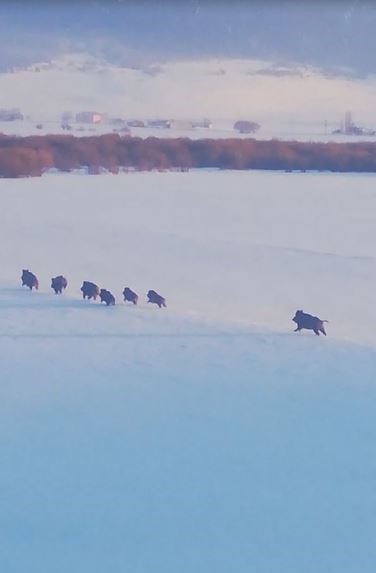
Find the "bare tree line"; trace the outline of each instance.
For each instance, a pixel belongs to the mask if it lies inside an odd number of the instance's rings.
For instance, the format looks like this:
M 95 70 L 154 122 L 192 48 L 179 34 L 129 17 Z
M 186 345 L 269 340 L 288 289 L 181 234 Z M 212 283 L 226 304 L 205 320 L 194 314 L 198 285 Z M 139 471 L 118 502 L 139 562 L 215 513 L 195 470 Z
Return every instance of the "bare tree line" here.
M 21 137 L 0 135 L 0 177 L 12 177 L 40 176 L 46 171 L 53 168 L 67 172 L 86 167 L 90 173 L 98 173 L 105 170 L 115 173 L 125 169 L 134 169 L 140 171 L 203 168 L 234 169 L 243 170 L 256 169 L 298 171 L 376 172 L 376 142 L 343 143 L 302 142 L 292 141 L 241 139 L 237 138 L 192 140 L 187 138 L 161 138 L 151 137 L 144 139 L 133 137 L 122 137 L 118 134 L 109 134 L 100 136 L 78 137 L 70 135 L 53 135 Z

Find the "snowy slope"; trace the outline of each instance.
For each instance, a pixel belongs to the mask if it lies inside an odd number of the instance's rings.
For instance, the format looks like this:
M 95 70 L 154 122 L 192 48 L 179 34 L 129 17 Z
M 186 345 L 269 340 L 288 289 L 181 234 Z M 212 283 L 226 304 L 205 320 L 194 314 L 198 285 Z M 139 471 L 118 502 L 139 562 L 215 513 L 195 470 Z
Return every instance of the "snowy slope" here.
M 212 137 L 227 137 L 236 119 L 251 119 L 263 125 L 258 137 L 295 137 L 301 139 L 327 139 L 333 130 L 339 127 L 346 111 L 352 110 L 356 124 L 376 128 L 373 112 L 376 86 L 375 78 L 357 79 L 344 75 L 330 75 L 318 70 L 297 65 L 279 66 L 270 62 L 254 60 L 210 60 L 167 62 L 151 68 L 120 68 L 82 54 L 72 54 L 51 63 L 37 64 L 29 69 L 0 74 L 0 107 L 19 107 L 30 120 L 17 125 L 1 123 L 1 130 L 7 132 L 34 133 L 37 122 L 42 123 L 44 131 L 53 132 L 60 131 L 59 117 L 68 110 L 74 113 L 85 110 L 94 110 L 107 113 L 113 117 L 144 118 L 201 119 L 208 116 L 213 122 Z M 208 130 L 188 132 L 190 137 L 207 136 Z M 134 133 L 143 137 L 149 133 L 135 129 Z M 97 132 L 108 131 L 109 126 L 102 126 Z M 183 129 L 176 135 L 187 135 Z M 168 129 L 163 135 L 172 135 Z
M 373 298 L 376 270 L 373 246 L 376 238 L 374 176 L 366 175 L 206 172 L 150 173 L 113 176 L 49 175 L 40 179 L 0 180 L 1 210 L 0 346 L 1 570 L 14 572 L 174 572 L 269 573 L 273 571 L 342 573 L 373 572 L 376 558 L 373 537 L 375 516 L 374 479 L 376 340 Z M 297 307 L 329 319 L 327 339 L 307 333 L 294 334 L 291 318 Z M 92 280 L 113 291 L 119 304 L 110 308 L 80 299 L 81 280 Z M 19 274 L 27 266 L 40 277 L 40 290 L 34 293 L 20 287 Z M 70 283 L 63 297 L 54 296 L 48 287 L 51 276 L 64 272 Z M 145 303 L 145 292 L 151 287 L 166 296 L 168 308 L 161 310 Z M 138 307 L 122 304 L 120 294 L 126 284 L 141 294 Z

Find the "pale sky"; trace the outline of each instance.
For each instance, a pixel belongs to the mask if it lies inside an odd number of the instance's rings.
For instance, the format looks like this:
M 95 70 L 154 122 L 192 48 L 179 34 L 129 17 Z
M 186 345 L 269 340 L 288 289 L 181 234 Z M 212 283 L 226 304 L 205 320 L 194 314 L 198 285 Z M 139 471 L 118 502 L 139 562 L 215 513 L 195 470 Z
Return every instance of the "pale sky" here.
M 6 0 L 0 4 L 0 68 L 43 60 L 66 51 L 85 50 L 115 62 L 129 65 L 138 61 L 182 58 L 219 57 L 262 58 L 311 64 L 326 68 L 351 67 L 360 76 L 376 71 L 374 55 L 376 48 L 376 7 L 371 1 L 357 0 L 342 0 L 323 2 L 302 2 L 287 0 L 273 2 L 189 0 L 152 2 L 152 1 L 66 0 L 62 2 L 35 0 Z

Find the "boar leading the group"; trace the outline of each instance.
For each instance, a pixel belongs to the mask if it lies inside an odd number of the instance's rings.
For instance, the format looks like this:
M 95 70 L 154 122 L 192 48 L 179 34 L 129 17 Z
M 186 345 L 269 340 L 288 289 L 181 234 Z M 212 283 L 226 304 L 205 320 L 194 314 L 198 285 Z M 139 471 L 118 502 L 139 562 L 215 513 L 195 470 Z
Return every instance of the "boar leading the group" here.
M 303 312 L 303 310 L 297 310 L 295 315 L 292 319 L 297 325 L 295 332 L 299 331 L 303 329 L 312 330 L 319 336 L 320 332 L 326 336 L 326 332 L 324 327 L 324 323 L 329 321 L 323 320 L 315 316 Z

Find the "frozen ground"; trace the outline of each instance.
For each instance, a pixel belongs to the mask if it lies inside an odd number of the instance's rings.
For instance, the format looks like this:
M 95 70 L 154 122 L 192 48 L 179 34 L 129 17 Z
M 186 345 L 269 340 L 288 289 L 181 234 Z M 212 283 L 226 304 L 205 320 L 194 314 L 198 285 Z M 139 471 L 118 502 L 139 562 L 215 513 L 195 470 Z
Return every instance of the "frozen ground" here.
M 291 573 L 373 573 L 376 560 L 373 532 L 375 525 L 375 438 L 376 311 L 373 302 L 375 280 L 376 200 L 373 175 L 204 172 L 186 173 L 131 174 L 115 176 L 49 175 L 39 179 L 0 180 L 1 209 L 0 344 L 0 453 L 3 467 L 0 478 L 0 566 L 7 573 L 90 572 L 236 573 L 285 571 Z M 327 339 L 307 332 L 294 335 L 291 317 L 298 307 L 329 320 Z M 81 280 L 92 280 L 113 291 L 119 304 L 111 308 L 80 300 Z M 40 291 L 22 290 L 18 275 L 27 266 L 40 277 Z M 161 292 L 167 298 L 167 309 L 159 310 L 143 301 L 149 287 Z M 50 277 L 65 273 L 70 283 L 62 298 L 51 294 Z M 126 284 L 141 294 L 139 307 L 125 306 L 119 295 Z

